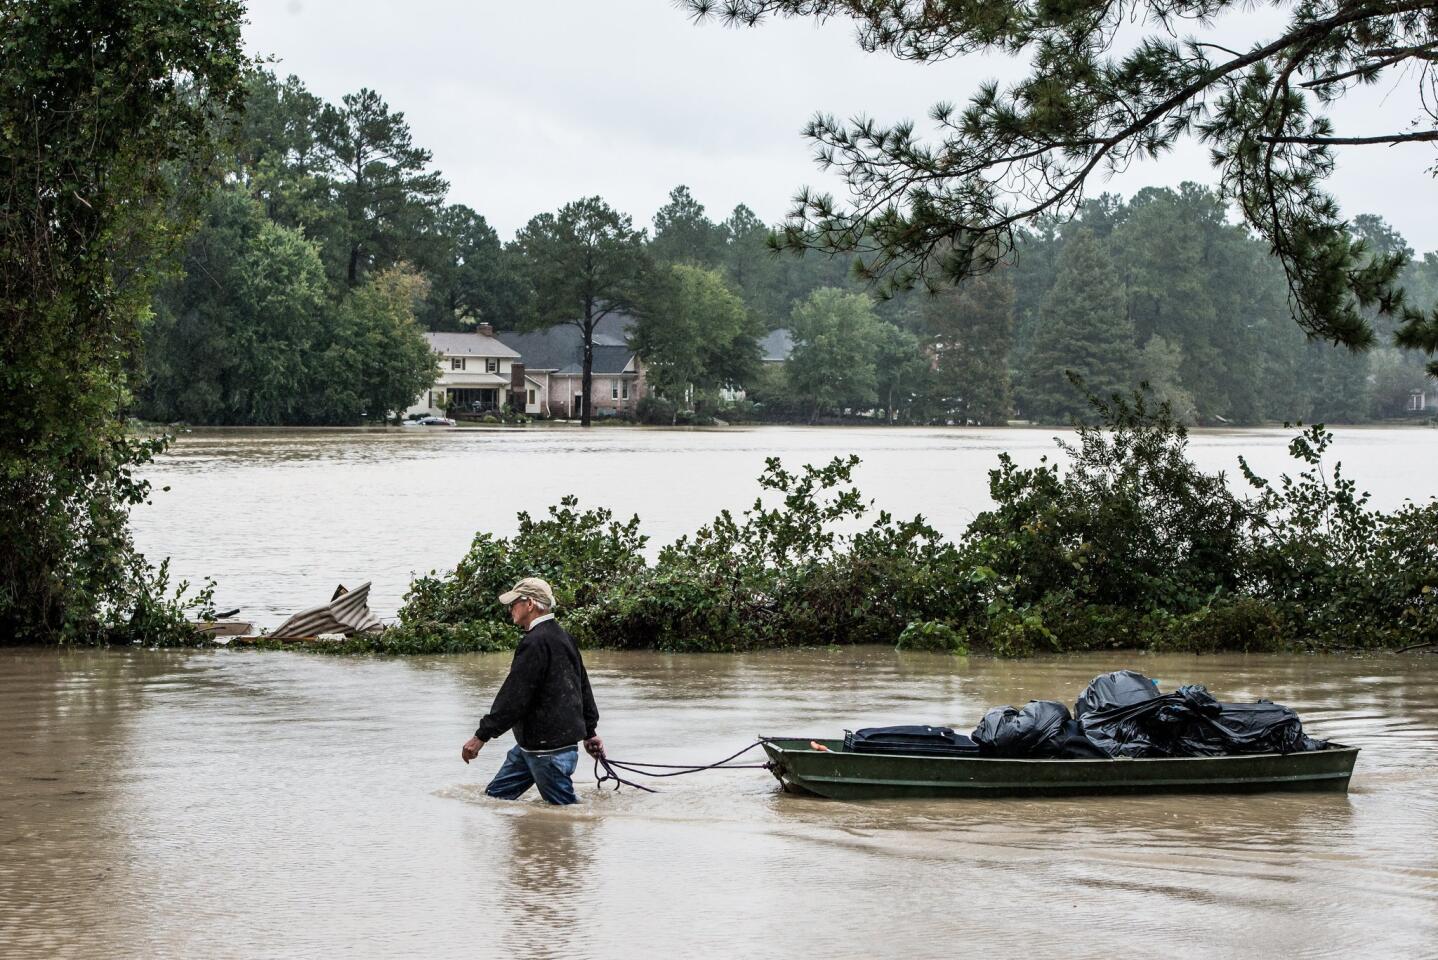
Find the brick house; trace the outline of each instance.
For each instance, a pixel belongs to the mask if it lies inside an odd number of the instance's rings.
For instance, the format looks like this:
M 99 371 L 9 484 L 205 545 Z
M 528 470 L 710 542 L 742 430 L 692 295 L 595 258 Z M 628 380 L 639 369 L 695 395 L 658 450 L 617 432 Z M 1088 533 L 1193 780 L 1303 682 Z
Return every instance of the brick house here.
M 579 419 L 581 414 L 583 340 L 580 330 L 572 324 L 558 324 L 542 330 L 524 333 L 502 332 L 498 336 L 521 357 L 527 378 L 543 384 L 541 393 L 546 399 L 544 414 L 560 418 Z M 635 320 L 630 315 L 615 312 L 601 319 L 595 329 L 590 404 L 593 417 L 633 414 L 647 388 L 642 361 L 629 346 L 627 338 Z

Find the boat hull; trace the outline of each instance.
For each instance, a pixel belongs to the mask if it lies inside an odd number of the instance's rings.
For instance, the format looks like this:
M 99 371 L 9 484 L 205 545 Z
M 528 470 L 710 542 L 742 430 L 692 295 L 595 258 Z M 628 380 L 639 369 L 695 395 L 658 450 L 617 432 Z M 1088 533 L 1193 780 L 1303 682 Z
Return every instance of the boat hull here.
M 1299 792 L 1346 792 L 1359 749 L 1332 743 L 1327 750 L 1287 754 L 1263 754 L 1197 758 L 1073 760 L 1045 760 L 915 756 L 845 752 L 842 740 L 766 738 L 763 745 L 773 772 L 788 791 L 836 799 L 923 797 L 1041 797 L 1115 794 Z M 827 751 L 812 749 L 811 742 L 828 747 Z

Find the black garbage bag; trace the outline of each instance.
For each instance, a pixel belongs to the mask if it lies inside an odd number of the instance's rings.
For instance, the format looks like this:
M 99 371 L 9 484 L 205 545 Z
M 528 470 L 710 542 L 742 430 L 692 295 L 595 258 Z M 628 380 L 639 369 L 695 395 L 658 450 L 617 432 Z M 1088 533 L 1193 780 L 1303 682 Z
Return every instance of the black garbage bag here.
M 1184 727 L 1177 739 L 1178 756 L 1210 756 L 1252 753 L 1293 753 L 1327 748 L 1326 742 L 1307 737 L 1296 712 L 1288 707 L 1263 699 L 1253 703 L 1216 703 L 1217 710 Z
M 1221 707 L 1202 686 L 1191 685 L 1169 694 L 1159 694 L 1147 678 L 1130 671 L 1124 671 L 1146 684 L 1153 696 L 1131 698 L 1129 703 L 1082 712 L 1079 720 L 1085 735 L 1105 756 L 1135 758 L 1198 755 L 1176 751 L 1175 745 L 1197 717 L 1218 715 Z M 1105 677 L 1100 677 L 1086 690 L 1081 703 Z M 1137 685 L 1129 685 L 1129 691 L 1137 693 Z
M 1075 704 L 1074 717 L 1081 720 L 1089 713 L 1109 710 L 1151 700 L 1160 695 L 1155 682 L 1142 674 L 1131 670 L 1123 670 L 1100 675 L 1090 682 Z
M 1286 753 L 1325 748 L 1326 743 L 1305 736 L 1296 711 L 1263 699 L 1253 704 L 1231 704 L 1218 702 L 1202 685 L 1187 685 L 1172 693 L 1159 695 L 1118 706 L 1084 713 L 1080 721 L 1085 737 L 1106 756 L 1136 758 L 1215 756 L 1258 753 Z
M 957 733 L 952 729 L 921 725 L 906 725 L 876 728 L 867 728 L 852 732 L 846 731 L 844 742 L 846 750 L 865 753 L 949 756 L 976 755 L 979 748 L 970 738 Z
M 1064 705 L 1055 701 L 1030 701 L 1021 711 L 1009 706 L 994 708 L 988 711 L 971 736 L 982 755 L 1003 758 L 1069 759 L 1099 758 L 1105 756 L 1086 739 L 1081 728 Z

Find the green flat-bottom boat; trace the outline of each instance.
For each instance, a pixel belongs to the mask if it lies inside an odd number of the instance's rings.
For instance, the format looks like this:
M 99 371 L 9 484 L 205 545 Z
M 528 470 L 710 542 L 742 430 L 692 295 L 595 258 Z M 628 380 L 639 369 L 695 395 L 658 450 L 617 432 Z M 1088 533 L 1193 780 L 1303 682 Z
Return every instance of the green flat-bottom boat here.
M 1199 758 L 1063 760 L 1006 759 L 886 754 L 846 751 L 842 740 L 813 740 L 802 738 L 762 738 L 773 772 L 787 791 L 835 799 L 922 797 L 1033 797 L 1107 794 L 1178 793 L 1231 793 L 1281 791 L 1345 792 L 1360 748 L 1331 743 L 1326 749 L 1286 754 L 1257 754 Z M 828 750 L 813 750 L 811 743 L 822 745 Z

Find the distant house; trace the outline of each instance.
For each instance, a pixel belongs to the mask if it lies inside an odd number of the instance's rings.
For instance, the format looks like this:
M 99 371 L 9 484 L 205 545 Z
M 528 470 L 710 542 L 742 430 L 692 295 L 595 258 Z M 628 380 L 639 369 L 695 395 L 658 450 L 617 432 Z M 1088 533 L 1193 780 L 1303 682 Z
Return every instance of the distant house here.
M 435 384 L 411 405 L 405 415 L 441 415 L 448 412 L 483 413 L 498 411 L 512 401 L 533 415 L 543 412 L 545 380 L 528 374 L 518 351 L 496 338 L 490 324 L 482 323 L 471 333 L 424 333 L 426 340 L 437 355 L 439 371 Z
M 793 348 L 793 339 L 787 328 L 778 328 L 760 339 L 758 343 L 762 367 L 771 368 L 782 366 L 789 358 Z M 747 391 L 742 387 L 720 387 L 719 394 L 722 403 L 731 404 L 747 399 Z
M 1420 413 L 1434 410 L 1438 410 L 1438 389 L 1426 385 L 1421 388 L 1416 388 L 1410 391 L 1406 409 L 1410 413 Z
M 556 417 L 578 419 L 581 415 L 583 340 L 581 331 L 573 324 L 559 324 L 537 331 L 524 333 L 502 332 L 498 336 L 521 357 L 527 377 L 543 384 L 543 393 L 548 399 L 546 413 Z M 591 414 L 598 417 L 632 413 L 646 390 L 643 362 L 628 345 L 627 339 L 635 321 L 628 314 L 612 313 L 599 321 L 595 329 L 592 371 Z

